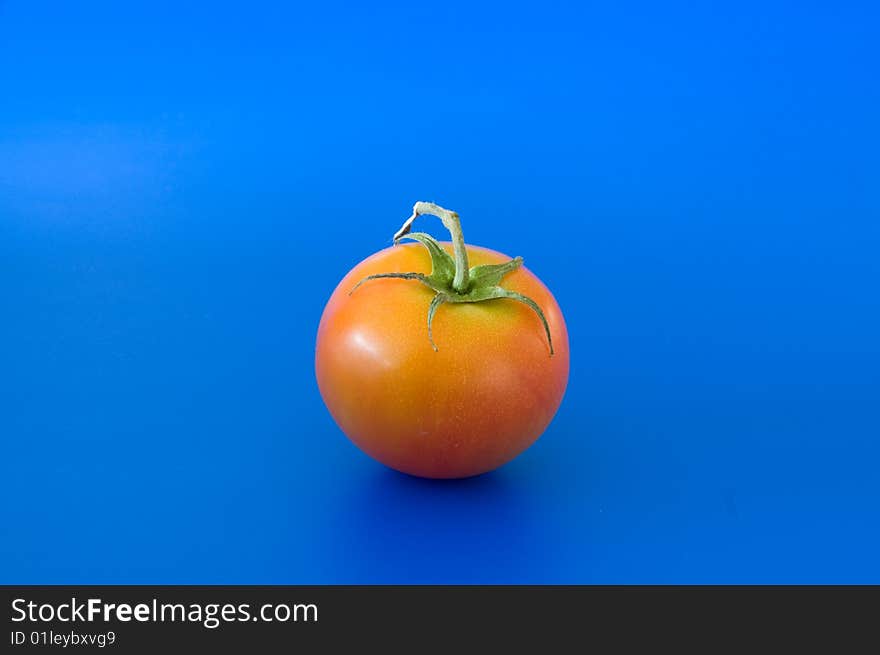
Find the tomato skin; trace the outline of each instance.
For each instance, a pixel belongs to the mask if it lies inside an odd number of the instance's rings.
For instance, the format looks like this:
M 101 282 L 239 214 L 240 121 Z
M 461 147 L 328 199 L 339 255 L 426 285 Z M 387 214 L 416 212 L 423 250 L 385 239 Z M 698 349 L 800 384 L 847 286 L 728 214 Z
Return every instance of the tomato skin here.
M 362 261 L 342 280 L 327 303 L 319 326 L 316 349 L 316 374 L 321 396 L 340 428 L 362 450 L 389 467 L 408 474 L 430 478 L 462 478 L 485 473 L 510 461 L 531 445 L 549 425 L 563 398 L 569 374 L 569 343 L 563 315 L 552 293 L 529 271 L 522 267 L 503 278 L 501 286 L 531 297 L 543 309 L 550 327 L 555 353 L 552 357 L 544 329 L 536 313 L 522 303 L 506 299 L 470 304 L 444 304 L 438 309 L 432 329 L 439 350 L 434 352 L 427 334 L 427 314 L 434 292 L 415 280 L 385 279 L 367 281 L 349 296 L 353 287 L 367 275 L 392 272 L 431 272 L 431 259 L 421 244 L 404 244 L 385 249 Z M 511 259 L 495 251 L 468 245 L 470 265 L 502 263 Z

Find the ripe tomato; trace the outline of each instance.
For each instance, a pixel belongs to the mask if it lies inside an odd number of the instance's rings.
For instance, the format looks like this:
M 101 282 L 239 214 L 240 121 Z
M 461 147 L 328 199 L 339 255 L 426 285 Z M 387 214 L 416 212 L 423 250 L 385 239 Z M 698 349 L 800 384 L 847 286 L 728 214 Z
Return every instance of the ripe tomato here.
M 530 446 L 546 429 L 561 403 L 569 373 L 568 337 L 562 313 L 551 292 L 521 262 L 484 248 L 465 245 L 458 226 L 452 241 L 432 250 L 424 235 L 411 235 L 425 244 L 396 245 L 366 258 L 344 277 L 328 301 L 319 326 L 316 350 L 316 375 L 322 397 L 341 430 L 366 453 L 390 467 L 413 475 L 432 478 L 460 478 L 484 473 L 505 464 Z M 396 277 L 415 272 L 425 277 L 453 263 L 457 263 L 476 265 L 462 294 L 455 292 L 449 280 L 454 272 L 448 268 L 445 281 Z M 481 272 L 488 272 L 488 283 L 501 276 L 497 293 L 512 292 L 524 297 L 478 299 L 492 294 L 478 290 Z M 419 213 L 441 214 L 445 209 L 420 202 L 402 233 Z M 451 299 L 437 303 L 429 338 L 429 308 L 440 294 Z M 511 270 L 480 268 L 486 265 L 503 265 Z

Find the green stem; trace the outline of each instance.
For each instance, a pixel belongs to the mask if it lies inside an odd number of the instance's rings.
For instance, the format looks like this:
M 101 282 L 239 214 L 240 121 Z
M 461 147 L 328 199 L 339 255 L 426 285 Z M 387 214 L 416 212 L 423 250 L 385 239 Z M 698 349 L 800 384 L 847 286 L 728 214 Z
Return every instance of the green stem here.
M 394 236 L 395 245 L 404 237 L 423 243 L 430 255 L 432 270 L 430 275 L 414 272 L 392 272 L 370 275 L 362 280 L 352 289 L 351 294 L 365 282 L 386 278 L 394 278 L 418 281 L 431 289 L 435 294 L 428 311 L 427 324 L 429 341 L 434 350 L 438 349 L 433 337 L 433 318 L 442 304 L 479 303 L 503 299 L 515 300 L 526 305 L 534 311 L 544 328 L 549 346 L 550 356 L 555 355 L 551 329 L 543 310 L 533 299 L 499 286 L 503 278 L 521 267 L 524 262 L 520 256 L 504 263 L 479 265 L 470 270 L 460 220 L 457 213 L 428 202 L 416 202 L 412 214 Z M 452 236 L 453 256 L 449 255 L 433 237 L 424 233 L 410 233 L 411 227 L 417 217 L 428 214 L 439 218 Z
M 454 290 L 460 294 L 468 293 L 470 284 L 468 257 L 459 216 L 456 212 L 445 209 L 433 203 L 420 201 L 415 204 L 411 216 L 394 236 L 395 243 L 410 231 L 411 226 L 415 219 L 422 215 L 432 215 L 440 219 L 444 226 L 450 233 L 452 240 L 455 265 L 455 274 L 452 285 Z

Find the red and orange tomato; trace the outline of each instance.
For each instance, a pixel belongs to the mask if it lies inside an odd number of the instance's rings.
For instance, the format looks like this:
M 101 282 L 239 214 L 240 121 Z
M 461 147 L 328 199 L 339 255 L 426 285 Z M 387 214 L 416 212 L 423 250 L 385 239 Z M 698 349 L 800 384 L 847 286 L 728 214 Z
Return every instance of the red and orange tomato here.
M 480 474 L 504 465 L 529 447 L 546 429 L 562 401 L 569 373 L 569 344 L 564 318 L 554 296 L 533 273 L 518 264 L 504 273 L 497 288 L 523 298 L 498 297 L 481 300 L 467 300 L 492 294 L 474 289 L 481 273 L 518 261 L 488 249 L 464 245 L 458 225 L 458 249 L 449 243 L 440 244 L 446 257 L 419 244 L 396 245 L 366 258 L 343 278 L 327 303 L 319 326 L 316 350 L 316 375 L 322 397 L 339 427 L 363 451 L 390 467 L 409 474 L 431 478 L 460 478 Z M 449 283 L 429 278 L 444 262 L 473 264 L 470 286 L 459 295 Z M 450 299 L 436 304 L 429 338 L 428 308 L 441 292 Z M 413 216 L 447 210 L 420 202 Z M 415 272 L 423 279 L 404 277 Z M 540 312 L 525 301 L 532 300 Z

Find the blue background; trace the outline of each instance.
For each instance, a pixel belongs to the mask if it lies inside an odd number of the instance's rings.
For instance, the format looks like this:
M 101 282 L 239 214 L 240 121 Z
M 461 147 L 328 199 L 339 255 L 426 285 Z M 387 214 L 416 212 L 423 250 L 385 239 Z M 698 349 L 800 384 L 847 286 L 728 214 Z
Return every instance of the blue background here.
M 880 97 L 876 2 L 739 3 L 388 3 L 234 4 L 5 2 L 0 8 L 0 583 L 579 583 L 880 582 Z M 419 199 L 434 200 L 461 212 L 468 241 L 520 256 L 554 291 L 566 315 L 573 347 L 569 392 L 552 426 L 533 448 L 500 472 L 445 484 L 408 478 L 377 465 L 343 438 L 323 406 L 313 376 L 314 337 L 323 303 L 350 266 L 382 247 Z M 425 219 L 424 228 L 442 235 L 439 220 Z

